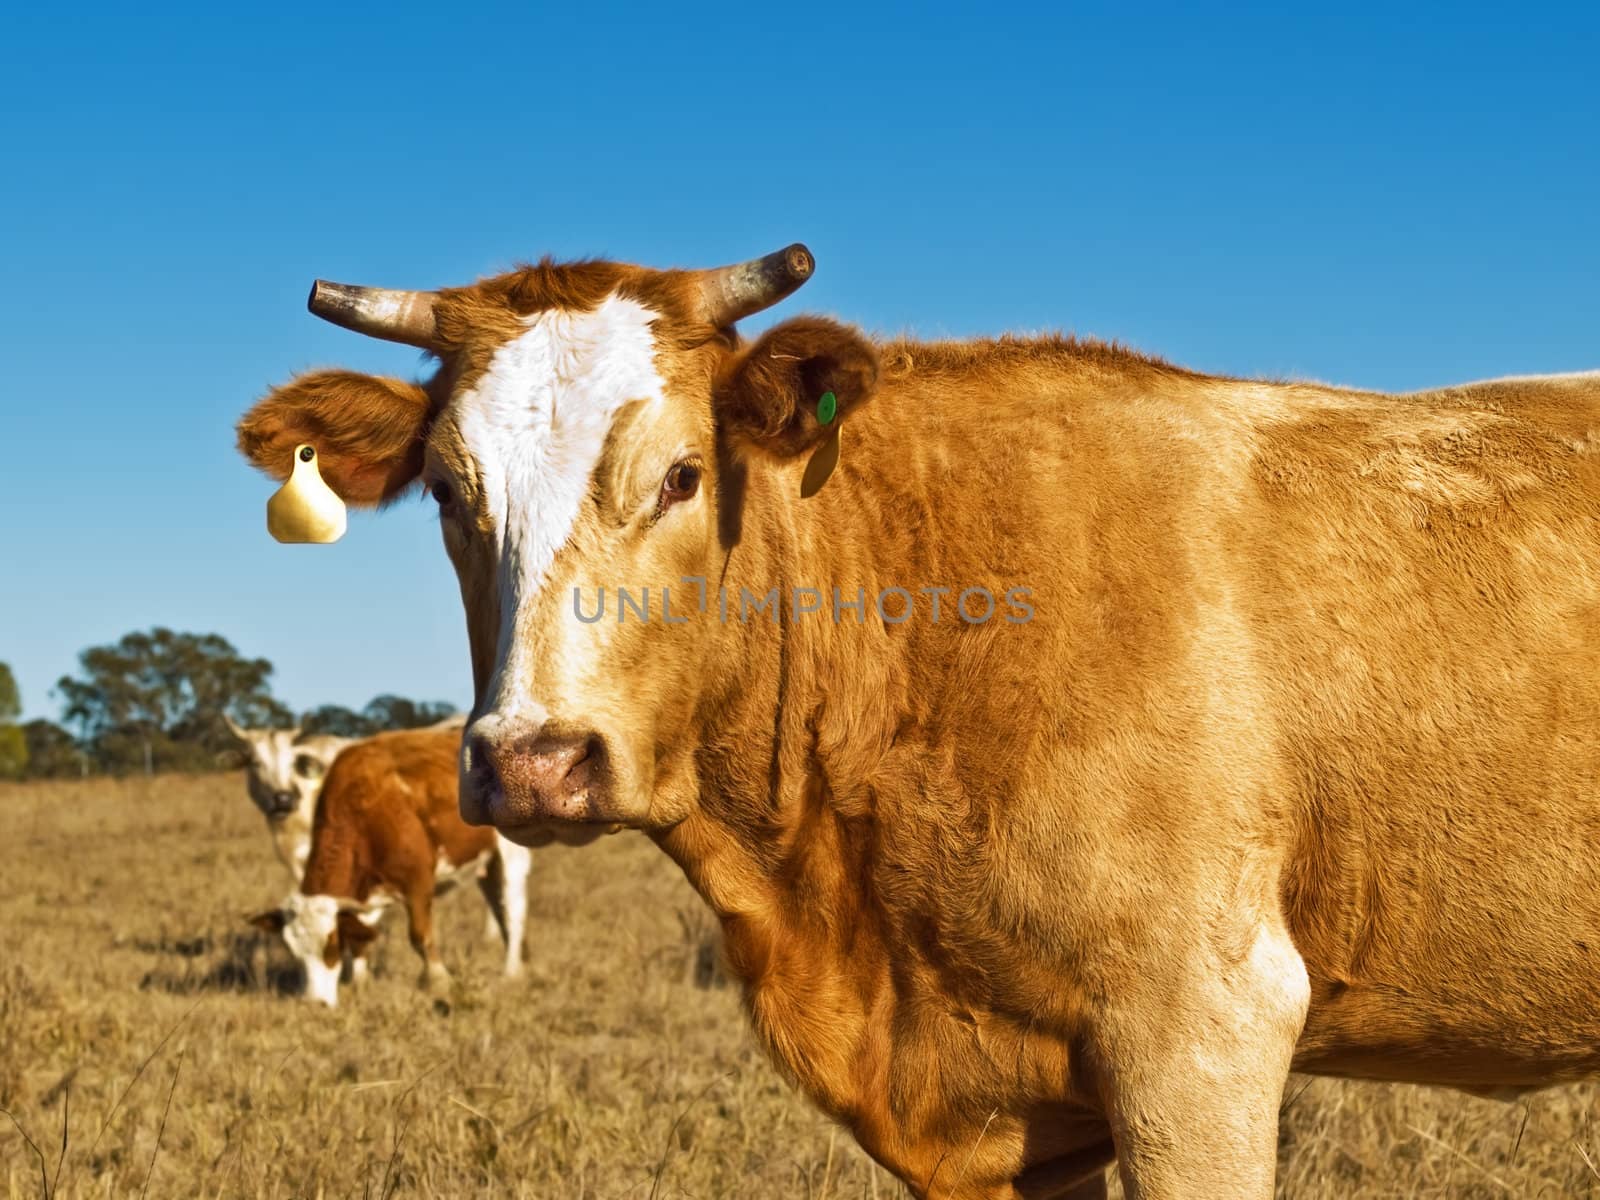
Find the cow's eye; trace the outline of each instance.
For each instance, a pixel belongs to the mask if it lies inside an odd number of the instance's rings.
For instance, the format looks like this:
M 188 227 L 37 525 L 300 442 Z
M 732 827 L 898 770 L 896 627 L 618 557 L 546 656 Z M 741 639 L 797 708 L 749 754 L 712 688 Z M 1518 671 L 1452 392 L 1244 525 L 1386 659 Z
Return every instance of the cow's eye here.
M 660 507 L 664 509 L 672 504 L 689 499 L 696 493 L 700 482 L 701 470 L 697 464 L 687 461 L 683 461 L 674 464 L 667 473 L 662 485 Z
M 324 771 L 322 763 L 316 759 L 305 755 L 296 757 L 295 768 L 296 773 L 308 779 L 318 779 L 323 775 Z

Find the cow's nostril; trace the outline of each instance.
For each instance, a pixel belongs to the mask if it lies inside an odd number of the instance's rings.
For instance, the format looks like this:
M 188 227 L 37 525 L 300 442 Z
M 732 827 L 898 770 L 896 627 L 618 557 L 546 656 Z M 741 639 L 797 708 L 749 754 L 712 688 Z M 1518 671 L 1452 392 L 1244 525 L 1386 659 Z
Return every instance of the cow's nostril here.
M 494 752 L 489 742 L 481 736 L 473 736 L 469 744 L 469 772 L 484 790 L 499 787 L 499 779 L 494 763 Z
M 604 745 L 597 736 L 590 735 L 579 748 L 568 769 L 562 782 L 567 791 L 572 792 L 587 788 L 598 781 L 604 767 Z

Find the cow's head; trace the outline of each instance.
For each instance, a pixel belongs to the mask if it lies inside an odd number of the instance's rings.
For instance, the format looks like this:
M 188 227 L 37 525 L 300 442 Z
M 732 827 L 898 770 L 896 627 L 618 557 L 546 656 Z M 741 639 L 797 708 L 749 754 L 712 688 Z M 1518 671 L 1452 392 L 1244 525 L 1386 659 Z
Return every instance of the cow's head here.
M 462 288 L 417 294 L 317 283 L 311 311 L 357 331 L 427 349 L 440 365 L 425 384 L 331 370 L 308 373 L 269 394 L 239 423 L 240 450 L 259 467 L 283 479 L 299 443 L 315 445 L 326 482 L 350 504 L 380 506 L 419 482 L 438 508 L 446 549 L 457 570 L 468 626 L 476 703 L 463 742 L 461 808 L 468 822 L 495 825 L 515 840 L 536 842 L 555 826 L 660 826 L 682 817 L 686 799 L 657 786 L 657 764 L 678 745 L 705 688 L 707 640 L 715 636 L 715 589 L 734 539 L 728 516 L 746 472 L 801 465 L 834 431 L 819 420 L 818 401 L 832 391 L 840 421 L 869 396 L 877 375 L 876 351 L 858 332 L 826 319 L 796 318 L 741 346 L 733 324 L 792 293 L 813 270 L 810 253 L 798 245 L 749 263 L 708 271 L 657 271 L 608 262 L 544 263 Z M 650 619 L 617 620 L 617 588 L 650 595 Z M 697 590 L 684 576 L 706 579 L 712 614 L 696 612 Z M 608 599 L 601 621 L 580 620 L 594 612 L 600 587 Z M 676 620 L 668 624 L 660 606 L 669 587 Z
M 380 895 L 363 902 L 346 897 L 291 893 L 282 906 L 248 918 L 251 924 L 264 932 L 281 935 L 290 952 L 301 964 L 305 978 L 305 998 L 336 1008 L 341 965 L 346 952 L 359 957 L 376 936 L 377 924 L 388 901 Z
M 310 820 L 327 769 L 343 744 L 343 740 L 323 737 L 303 738 L 300 729 L 246 729 L 224 715 L 228 727 L 247 752 L 247 788 L 252 801 L 270 821 L 278 823 L 297 811 Z

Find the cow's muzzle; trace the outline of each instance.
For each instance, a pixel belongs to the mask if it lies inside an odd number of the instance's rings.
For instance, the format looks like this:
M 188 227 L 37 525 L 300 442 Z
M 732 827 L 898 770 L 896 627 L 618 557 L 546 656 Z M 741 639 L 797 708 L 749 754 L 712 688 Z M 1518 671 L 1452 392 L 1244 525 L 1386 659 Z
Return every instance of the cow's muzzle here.
M 491 715 L 468 729 L 465 741 L 465 758 L 460 801 L 462 818 L 471 825 L 492 825 L 514 841 L 549 840 L 550 827 L 577 824 L 613 824 L 621 819 L 613 804 L 614 773 L 604 738 L 593 732 L 563 730 L 548 724 L 536 731 Z
M 278 791 L 273 793 L 268 797 L 265 810 L 268 817 L 274 820 L 281 819 L 294 812 L 297 807 L 297 796 L 292 791 Z

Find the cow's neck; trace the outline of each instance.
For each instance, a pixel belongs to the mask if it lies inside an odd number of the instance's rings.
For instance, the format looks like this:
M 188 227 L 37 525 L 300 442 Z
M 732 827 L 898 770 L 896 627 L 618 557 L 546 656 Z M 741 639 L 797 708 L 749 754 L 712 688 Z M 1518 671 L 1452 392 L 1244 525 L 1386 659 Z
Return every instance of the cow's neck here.
M 277 821 L 268 820 L 268 825 L 275 849 L 284 865 L 298 882 L 303 876 L 310 849 L 311 833 L 310 823 L 297 812 Z
M 327 895 L 365 900 L 372 891 L 373 884 L 371 848 L 358 821 L 336 809 L 327 814 L 315 840 L 314 851 L 305 864 L 300 890 L 306 895 Z
M 708 658 L 716 670 L 691 730 L 692 764 L 667 763 L 668 785 L 694 791 L 686 819 L 657 836 L 722 920 L 730 965 L 742 980 L 756 1030 L 779 1065 L 819 1104 L 848 1123 L 867 1150 L 932 1196 L 955 1184 L 939 1174 L 956 1161 L 972 1195 L 983 1178 L 1001 1195 L 1017 1174 L 1107 1152 L 1073 1048 L 1084 991 L 1019 938 L 1017 900 L 994 885 L 1018 873 L 1011 845 L 992 834 L 994 805 L 1024 788 L 1041 715 L 1037 656 L 1060 653 L 1058 631 L 1093 616 L 1062 611 L 1039 623 L 1011 609 L 1011 587 L 1091 607 L 1097 593 L 1081 586 L 1072 554 L 1042 562 L 1017 543 L 1043 527 L 1067 543 L 1082 543 L 1090 500 L 1065 509 L 1055 491 L 1018 489 L 986 423 L 933 418 L 921 399 L 882 391 L 862 428 L 846 427 L 843 462 L 818 496 L 800 500 L 797 475 L 753 469 L 738 520 L 728 520 L 730 613 Z M 916 596 L 913 616 L 901 625 L 843 610 L 770 620 L 738 620 L 738 592 L 833 587 L 875 596 L 891 587 Z M 1064 479 L 1087 475 L 1060 427 L 1061 395 L 1016 420 L 1030 455 Z M 987 624 L 956 612 L 965 588 L 989 589 L 1001 609 Z M 964 508 L 961 496 L 1005 496 L 1004 506 Z M 938 622 L 924 587 L 946 587 Z
M 890 930 L 879 892 L 881 852 L 873 785 L 903 726 L 904 653 L 873 618 L 843 609 L 836 623 L 828 595 L 824 611 L 792 617 L 792 588 L 842 586 L 849 601 L 864 586 L 869 607 L 877 590 L 903 582 L 870 556 L 869 511 L 851 493 L 866 482 L 840 471 L 822 495 L 808 502 L 770 490 L 751 499 L 726 574 L 729 612 L 715 659 L 727 669 L 703 715 L 692 772 L 698 795 L 693 815 L 658 838 L 721 919 L 730 967 L 743 983 L 757 1033 L 785 1072 L 827 1110 L 850 1123 L 865 1146 L 898 1169 L 919 1172 L 920 1149 L 904 1142 L 887 1108 L 893 1091 L 890 1007 L 895 1004 L 891 962 L 920 970 Z M 737 614 L 741 586 L 759 595 L 775 585 L 785 608 L 776 624 L 764 616 L 741 622 Z

